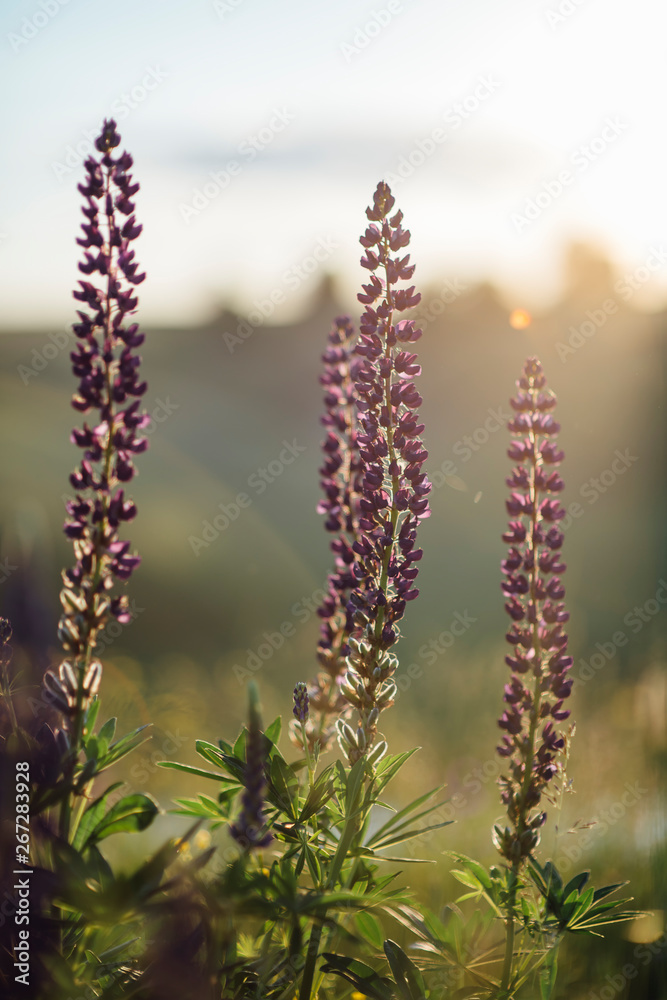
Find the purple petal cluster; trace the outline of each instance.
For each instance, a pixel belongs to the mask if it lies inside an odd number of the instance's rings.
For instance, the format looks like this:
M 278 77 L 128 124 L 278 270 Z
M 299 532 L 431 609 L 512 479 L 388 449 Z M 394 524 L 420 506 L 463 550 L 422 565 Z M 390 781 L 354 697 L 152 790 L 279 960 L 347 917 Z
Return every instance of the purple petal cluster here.
M 556 526 L 566 513 L 557 498 L 564 485 L 557 468 L 564 456 L 554 440 L 560 428 L 552 413 L 557 398 L 547 389 L 542 367 L 537 358 L 529 358 L 517 383 L 518 393 L 510 402 L 515 414 L 507 426 L 515 438 L 507 454 L 517 463 L 506 483 L 511 491 L 506 507 L 510 519 L 508 531 L 501 537 L 510 547 L 502 565 L 505 606 L 512 623 L 506 638 L 513 652 L 505 658 L 512 674 L 504 690 L 505 709 L 498 723 L 504 734 L 498 753 L 507 760 L 508 772 L 500 778 L 502 799 L 507 809 L 510 826 L 496 832 L 497 843 L 504 856 L 515 863 L 527 856 L 536 845 L 547 814 L 539 810 L 542 795 L 558 772 L 557 756 L 565 748 L 565 736 L 555 727 L 570 715 L 564 704 L 574 683 L 568 675 L 574 661 L 567 653 L 568 638 L 562 627 L 570 617 L 562 602 L 565 592 L 560 576 L 566 568 L 560 553 L 564 535 Z
M 139 187 L 129 172 L 134 160 L 126 151 L 115 157 L 111 151 L 121 143 L 114 120 L 106 121 L 95 144 L 101 158 L 90 157 L 85 163 L 86 181 L 78 187 L 84 198 L 82 236 L 77 241 L 84 251 L 79 269 L 85 276 L 73 296 L 86 307 L 78 312 L 79 322 L 72 327 L 79 341 L 70 358 L 80 383 L 71 403 L 76 410 L 90 416 L 72 432 L 71 439 L 83 452 L 81 463 L 69 478 L 76 496 L 66 504 L 69 517 L 64 526 L 65 535 L 73 541 L 77 565 L 63 573 L 65 587 L 61 595 L 64 611 L 59 627 L 59 638 L 75 663 L 89 660 L 96 636 L 110 614 L 124 624 L 130 620 L 127 597 L 109 595 L 116 579 L 125 583 L 141 559 L 130 552 L 130 542 L 119 539 L 119 528 L 137 515 L 134 502 L 126 497 L 124 487 L 135 475 L 134 457 L 145 450 L 148 442 L 140 433 L 150 419 L 140 408 L 140 398 L 147 389 L 139 374 L 140 357 L 135 353 L 145 337 L 129 319 L 137 307 L 136 287 L 146 276 L 139 272 L 131 245 L 143 228 L 136 222 L 133 198 Z
M 347 627 L 351 633 L 347 675 L 342 691 L 360 715 L 354 743 L 342 740 L 351 762 L 369 751 L 375 739 L 379 712 L 391 704 L 396 690 L 391 679 L 398 661 L 388 652 L 399 637 L 398 625 L 408 602 L 419 596 L 415 583 L 422 552 L 416 545 L 418 522 L 429 515 L 428 495 L 432 486 L 421 469 L 427 456 L 420 437 L 424 427 L 416 413 L 422 401 L 413 380 L 422 372 L 411 346 L 422 336 L 414 321 L 400 316 L 419 302 L 421 297 L 414 287 L 398 288 L 400 282 L 411 280 L 415 269 L 405 251 L 411 236 L 402 226 L 402 212 L 392 213 L 395 201 L 387 184 L 379 183 L 366 214 L 370 224 L 360 241 L 366 252 L 360 262 L 371 274 L 358 298 L 366 307 L 361 319 L 356 354 L 362 361 L 355 380 L 361 482 L 356 536 L 352 544 L 354 559 L 350 566 L 354 581 L 347 607 Z

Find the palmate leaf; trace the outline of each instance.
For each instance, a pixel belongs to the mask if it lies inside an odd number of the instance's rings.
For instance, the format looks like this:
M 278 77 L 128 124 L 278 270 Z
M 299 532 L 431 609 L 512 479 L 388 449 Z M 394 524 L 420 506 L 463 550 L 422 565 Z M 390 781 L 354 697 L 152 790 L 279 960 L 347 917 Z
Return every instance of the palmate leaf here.
M 553 862 L 547 861 L 543 867 L 535 859 L 531 857 L 528 867 L 532 879 L 545 900 L 547 919 L 556 923 L 560 932 L 581 933 L 590 933 L 598 936 L 594 928 L 634 919 L 641 914 L 637 911 L 626 911 L 619 909 L 632 901 L 631 897 L 603 902 L 605 898 L 624 886 L 627 882 L 616 883 L 597 890 L 591 888 L 585 889 L 590 872 L 579 873 L 564 887 L 562 879 Z

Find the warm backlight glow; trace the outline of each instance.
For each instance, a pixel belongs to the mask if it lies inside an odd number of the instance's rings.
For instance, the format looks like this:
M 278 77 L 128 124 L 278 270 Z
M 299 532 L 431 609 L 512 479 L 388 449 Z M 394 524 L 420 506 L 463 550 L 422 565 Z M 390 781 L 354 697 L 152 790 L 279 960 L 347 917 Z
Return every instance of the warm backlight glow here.
M 531 315 L 527 310 L 519 308 L 512 311 L 509 318 L 509 322 L 511 327 L 517 330 L 521 330 L 525 329 L 531 325 L 532 319 Z

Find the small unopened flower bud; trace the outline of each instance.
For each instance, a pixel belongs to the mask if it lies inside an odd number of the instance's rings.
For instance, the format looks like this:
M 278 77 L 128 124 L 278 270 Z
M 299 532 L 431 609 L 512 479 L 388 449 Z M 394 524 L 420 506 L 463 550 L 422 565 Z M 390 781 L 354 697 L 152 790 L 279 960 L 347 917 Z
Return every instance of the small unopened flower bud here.
M 47 692 L 49 700 L 62 712 L 67 713 L 70 707 L 70 696 L 59 680 L 53 672 L 47 671 L 44 675 L 43 682 Z
M 293 707 L 293 714 L 295 718 L 299 723 L 304 724 L 307 722 L 309 715 L 309 699 L 307 685 L 300 680 L 295 686 L 293 693 L 294 706 Z
M 348 746 L 356 749 L 358 746 L 355 734 L 351 727 L 344 720 L 340 719 L 336 723 L 339 736 Z
M 374 726 L 377 722 L 379 718 L 379 710 L 376 704 L 369 714 L 368 719 L 368 726 Z
M 102 671 L 102 666 L 100 660 L 95 660 L 90 664 L 83 681 L 82 690 L 85 695 L 91 698 L 97 693 L 101 681 Z
M 76 696 L 78 682 L 70 661 L 66 660 L 61 663 L 59 672 L 61 681 L 63 686 L 70 696 L 71 695 Z
M 376 699 L 376 703 L 379 708 L 382 709 L 392 704 L 397 692 L 396 684 L 391 680 L 383 689 Z

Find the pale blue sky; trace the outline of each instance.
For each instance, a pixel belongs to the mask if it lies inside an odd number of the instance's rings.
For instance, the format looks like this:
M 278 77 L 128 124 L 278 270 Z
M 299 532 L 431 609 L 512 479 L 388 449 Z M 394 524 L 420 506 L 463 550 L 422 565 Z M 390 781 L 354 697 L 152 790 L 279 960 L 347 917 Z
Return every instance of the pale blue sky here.
M 375 183 L 393 173 L 440 127 L 446 139 L 394 189 L 414 238 L 412 251 L 422 279 L 491 277 L 508 288 L 518 304 L 536 305 L 558 292 L 562 249 L 571 238 L 589 238 L 609 250 L 623 267 L 638 267 L 665 234 L 664 9 L 658 0 L 467 0 L 398 0 L 361 3 L 350 0 L 118 0 L 112 4 L 96 0 L 5 0 L 0 7 L 2 178 L 0 189 L 0 273 L 4 323 L 66 323 L 71 316 L 82 169 L 75 148 L 129 94 L 133 106 L 117 115 L 124 144 L 135 156 L 140 220 L 146 227 L 136 250 L 149 275 L 140 292 L 145 321 L 201 319 L 217 297 L 244 307 L 278 289 L 286 290 L 285 316 L 316 281 L 316 272 L 293 291 L 284 273 L 300 267 L 320 240 L 336 246 L 324 262 L 350 289 L 360 279 L 358 237 Z M 240 167 L 223 191 L 210 188 L 204 209 L 188 213 L 186 205 L 234 160 Z M 646 302 L 656 303 L 667 294 L 667 270 L 657 272 Z M 534 220 L 521 223 L 527 200 L 540 195 L 545 206 Z M 556 198 L 557 180 L 564 170 L 570 178 Z M 462 101 L 469 112 L 464 121 L 455 108 Z M 261 148 L 250 159 L 251 136 Z

